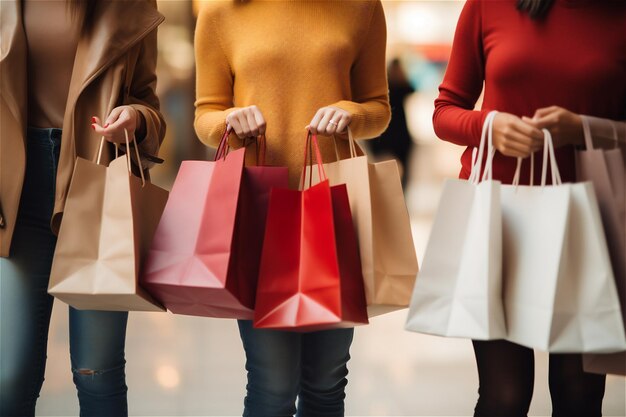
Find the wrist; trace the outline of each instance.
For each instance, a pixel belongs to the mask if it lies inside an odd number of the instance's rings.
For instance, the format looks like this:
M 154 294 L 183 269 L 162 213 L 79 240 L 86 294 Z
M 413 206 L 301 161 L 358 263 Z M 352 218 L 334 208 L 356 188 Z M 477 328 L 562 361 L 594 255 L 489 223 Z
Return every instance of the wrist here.
M 144 117 L 142 113 L 139 111 L 135 110 L 136 114 L 137 124 L 135 131 L 135 142 L 137 143 L 141 143 L 145 138 L 147 134 L 146 122 Z
M 573 114 L 573 131 L 570 139 L 570 143 L 575 146 L 582 146 L 584 143 L 584 134 L 582 122 L 582 117 L 578 114 Z

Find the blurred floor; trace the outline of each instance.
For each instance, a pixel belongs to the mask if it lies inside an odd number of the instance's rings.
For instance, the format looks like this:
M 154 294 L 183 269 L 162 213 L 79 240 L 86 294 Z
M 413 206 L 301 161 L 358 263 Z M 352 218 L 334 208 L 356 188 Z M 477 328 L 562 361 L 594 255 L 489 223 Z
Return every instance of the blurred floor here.
M 131 313 L 128 332 L 127 365 L 130 411 L 133 416 L 229 416 L 241 415 L 245 386 L 244 357 L 235 321 L 146 313 Z M 407 310 L 373 319 L 369 326 L 358 328 L 352 350 L 347 398 L 347 414 L 352 416 L 470 416 L 477 396 L 477 378 L 470 341 L 439 338 L 405 332 L 403 326 Z M 407 194 L 418 257 L 422 256 L 439 196 L 442 176 L 454 176 L 457 164 L 458 149 L 438 141 L 424 141 L 418 148 L 413 159 L 413 178 Z M 67 314 L 67 307 L 58 301 L 55 306 L 50 337 L 46 381 L 38 406 L 38 416 L 69 416 L 78 414 L 77 402 L 69 370 Z M 551 414 L 547 382 L 547 354 L 537 353 L 536 383 L 531 416 L 545 416 Z M 609 377 L 603 410 L 606 416 L 626 416 L 624 379 Z

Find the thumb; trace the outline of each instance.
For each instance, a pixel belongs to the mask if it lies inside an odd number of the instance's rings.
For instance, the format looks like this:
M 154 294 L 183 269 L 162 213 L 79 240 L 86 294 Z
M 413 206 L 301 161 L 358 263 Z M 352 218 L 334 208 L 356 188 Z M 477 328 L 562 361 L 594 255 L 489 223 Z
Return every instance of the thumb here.
M 124 109 L 123 107 L 115 107 L 111 112 L 107 118 L 105 122 L 105 127 L 113 123 L 117 120 Z

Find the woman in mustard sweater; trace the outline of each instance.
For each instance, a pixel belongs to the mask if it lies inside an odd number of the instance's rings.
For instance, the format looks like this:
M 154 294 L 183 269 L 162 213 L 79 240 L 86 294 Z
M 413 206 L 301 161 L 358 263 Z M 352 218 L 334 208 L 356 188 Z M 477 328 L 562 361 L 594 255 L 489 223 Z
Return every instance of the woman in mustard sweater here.
M 287 166 L 290 171 L 290 186 L 296 187 L 300 176 L 306 127 L 322 135 L 343 134 L 349 126 L 356 139 L 374 138 L 384 131 L 391 117 L 385 69 L 386 29 L 383 9 L 379 0 L 353 1 L 254 1 L 206 2 L 200 11 L 195 37 L 197 72 L 197 93 L 195 127 L 199 140 L 214 148 L 228 125 L 240 139 L 265 133 L 267 140 L 267 161 L 268 165 Z M 244 416 L 287 416 L 296 413 L 295 401 L 298 396 L 298 416 L 343 416 L 349 348 L 353 337 L 353 329 L 300 333 L 253 329 L 251 321 L 239 321 L 240 333 L 247 356 L 248 380 Z M 327 162 L 335 159 L 332 141 L 320 140 L 323 157 Z M 349 156 L 347 141 L 339 141 L 340 155 Z

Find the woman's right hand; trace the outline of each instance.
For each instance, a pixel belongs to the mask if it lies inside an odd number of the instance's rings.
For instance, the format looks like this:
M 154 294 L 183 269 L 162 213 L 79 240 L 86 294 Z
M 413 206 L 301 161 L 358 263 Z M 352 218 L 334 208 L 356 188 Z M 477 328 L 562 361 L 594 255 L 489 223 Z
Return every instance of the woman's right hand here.
M 512 114 L 500 112 L 498 112 L 493 121 L 493 140 L 495 148 L 503 154 L 507 156 L 524 158 L 537 151 L 543 148 L 543 141 L 544 135 L 542 131 L 525 122 L 520 118 Z
M 235 132 L 240 139 L 244 139 L 250 137 L 256 137 L 265 134 L 266 128 L 266 122 L 261 112 L 256 105 L 239 108 L 226 116 L 227 128 Z

